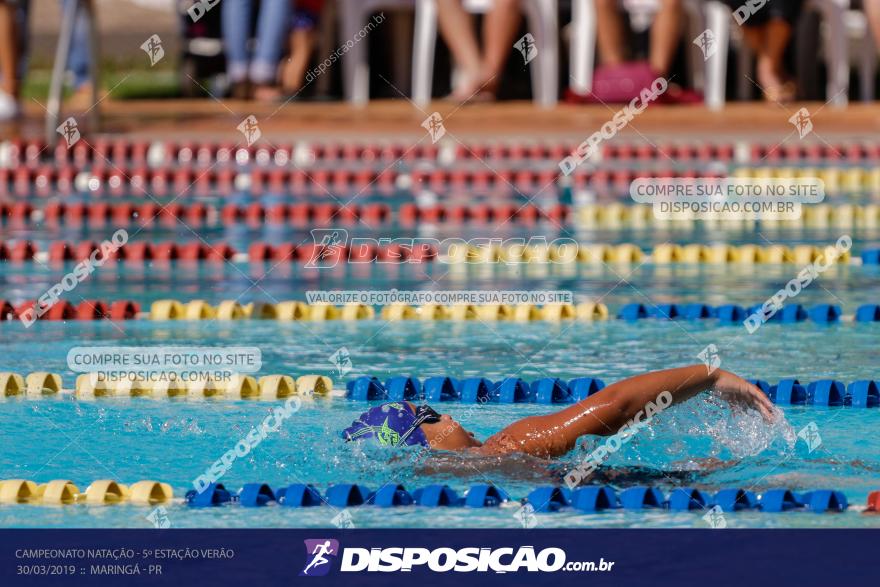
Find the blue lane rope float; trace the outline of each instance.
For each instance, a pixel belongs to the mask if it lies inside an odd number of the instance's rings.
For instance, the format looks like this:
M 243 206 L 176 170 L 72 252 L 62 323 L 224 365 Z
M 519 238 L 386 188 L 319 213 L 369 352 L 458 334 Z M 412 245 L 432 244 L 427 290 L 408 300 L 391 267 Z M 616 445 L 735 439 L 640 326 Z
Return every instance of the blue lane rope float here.
M 501 403 L 571 403 L 593 395 L 606 386 L 602 379 L 583 377 L 573 379 L 567 382 L 554 378 L 540 379 L 530 383 L 518 378 L 506 378 L 496 382 L 481 376 L 460 380 L 444 376 L 427 378 L 423 387 L 416 378 L 400 376 L 390 378 L 383 386 L 376 377 L 362 376 L 346 383 L 346 397 L 353 400 L 366 401 L 399 401 L 403 400 L 450 401 L 460 401 L 464 403 L 490 402 Z
M 880 249 L 864 249 L 861 254 L 862 263 L 865 265 L 880 265 Z
M 371 495 L 368 501 L 374 505 L 381 507 L 385 507 L 404 506 L 414 504 L 414 497 L 405 489 L 403 485 L 389 483 L 384 485 Z
M 717 505 L 725 512 L 733 512 L 743 510 L 757 509 L 758 505 L 758 499 L 755 493 L 750 491 L 737 488 L 728 488 L 718 491 L 715 495 L 713 501 L 713 505 Z
M 851 407 L 877 407 L 880 403 L 880 387 L 874 380 L 861 380 L 850 383 L 847 387 L 847 394 L 850 400 Z
M 619 500 L 613 488 L 605 486 L 589 486 L 576 488 L 571 495 L 570 505 L 575 509 L 586 512 L 597 512 L 609 509 L 614 509 L 619 507 Z
M 708 493 L 694 488 L 675 488 L 669 495 L 667 502 L 669 510 L 684 511 L 707 509 L 711 507 L 712 499 Z
M 428 507 L 454 507 L 463 505 L 465 500 L 459 497 L 455 491 L 446 485 L 436 484 L 417 489 L 413 492 L 412 496 L 416 504 Z
M 760 496 L 760 504 L 762 511 L 769 512 L 782 512 L 803 507 L 804 503 L 800 501 L 794 493 L 787 489 L 771 489 Z
M 350 506 L 357 506 L 367 503 L 371 492 L 366 487 L 355 484 L 336 484 L 329 487 L 326 493 L 326 500 L 329 505 L 342 508 Z
M 271 502 L 276 501 L 276 497 L 273 491 L 267 484 L 255 483 L 250 483 L 244 485 L 238 494 L 240 504 L 245 507 L 255 507 L 264 506 Z
M 518 378 L 505 378 L 495 382 L 481 376 L 460 380 L 445 376 L 427 377 L 424 387 L 417 384 L 419 380 L 413 377 L 397 376 L 388 380 L 398 386 L 398 390 L 410 389 L 404 398 L 411 401 L 479 403 L 523 403 L 556 404 L 573 403 L 588 398 L 605 388 L 604 380 L 598 378 L 580 377 L 566 381 L 551 377 L 538 379 L 530 383 Z M 774 384 L 758 379 L 747 380 L 764 392 L 772 402 L 778 405 L 795 406 L 873 408 L 880 407 L 880 383 L 874 380 L 859 380 L 849 384 L 831 379 L 823 379 L 804 384 L 794 378 L 785 378 Z M 359 401 L 401 401 L 401 397 L 392 394 L 374 377 L 362 376 L 347 382 L 346 398 Z
M 276 491 L 276 496 L 279 504 L 283 506 L 294 507 L 308 507 L 319 506 L 323 504 L 323 499 L 319 491 L 311 485 L 303 484 L 293 484 Z
M 550 485 L 533 488 L 524 499 L 514 500 L 505 490 L 490 484 L 475 484 L 460 494 L 446 484 L 432 484 L 409 491 L 399 483 L 389 481 L 373 492 L 364 485 L 345 483 L 330 485 L 323 495 L 314 485 L 297 483 L 273 489 L 267 482 L 245 483 L 236 493 L 226 489 L 222 483 L 210 483 L 202 491 L 188 490 L 182 502 L 189 506 L 202 508 L 224 506 L 247 507 L 314 507 L 327 505 L 335 508 L 358 507 L 414 507 L 491 508 L 529 504 L 535 512 L 546 513 L 569 509 L 593 513 L 616 509 L 637 510 L 703 511 L 716 506 L 726 512 L 749 511 L 771 513 L 794 511 L 843 512 L 850 507 L 844 492 L 832 489 L 815 489 L 799 493 L 787 488 L 771 488 L 760 494 L 739 487 L 723 488 L 714 493 L 689 487 L 672 488 L 668 494 L 658 487 L 636 486 L 619 490 L 607 485 L 582 486 L 571 490 L 563 486 Z M 127 503 L 149 506 L 174 501 L 170 485 L 153 481 L 143 481 L 127 486 L 111 480 L 95 480 L 83 493 L 69 480 L 56 480 L 40 484 L 30 480 L 10 479 L 0 481 L 0 504 L 76 504 L 107 505 Z M 867 511 L 875 511 L 880 503 L 880 490 L 869 494 Z
M 539 487 L 530 492 L 526 500 L 533 508 L 537 512 L 553 512 L 563 508 L 571 504 L 571 493 L 568 489 L 556 486 Z

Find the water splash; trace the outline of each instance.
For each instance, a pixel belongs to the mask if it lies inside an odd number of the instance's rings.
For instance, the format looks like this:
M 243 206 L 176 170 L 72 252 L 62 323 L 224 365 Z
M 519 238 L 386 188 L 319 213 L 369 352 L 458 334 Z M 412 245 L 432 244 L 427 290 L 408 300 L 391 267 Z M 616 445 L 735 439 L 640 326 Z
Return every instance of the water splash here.
M 776 418 L 771 422 L 767 422 L 757 410 L 732 408 L 717 395 L 711 394 L 690 402 L 682 408 L 689 411 L 698 421 L 687 430 L 689 435 L 708 437 L 713 445 L 713 456 L 730 456 L 738 459 L 756 456 L 768 450 L 780 455 L 790 454 L 794 450 L 796 434 L 780 409 L 774 408 Z

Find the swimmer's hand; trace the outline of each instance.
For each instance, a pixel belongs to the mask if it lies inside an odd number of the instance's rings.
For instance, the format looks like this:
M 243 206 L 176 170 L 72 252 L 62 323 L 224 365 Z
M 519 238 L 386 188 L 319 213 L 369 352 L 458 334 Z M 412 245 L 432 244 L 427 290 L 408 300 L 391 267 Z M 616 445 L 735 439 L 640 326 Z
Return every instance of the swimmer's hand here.
M 731 405 L 744 407 L 758 410 L 767 421 L 771 422 L 776 419 L 776 410 L 767 396 L 756 386 L 730 372 L 718 369 L 715 373 L 716 382 L 713 387 L 720 396 Z

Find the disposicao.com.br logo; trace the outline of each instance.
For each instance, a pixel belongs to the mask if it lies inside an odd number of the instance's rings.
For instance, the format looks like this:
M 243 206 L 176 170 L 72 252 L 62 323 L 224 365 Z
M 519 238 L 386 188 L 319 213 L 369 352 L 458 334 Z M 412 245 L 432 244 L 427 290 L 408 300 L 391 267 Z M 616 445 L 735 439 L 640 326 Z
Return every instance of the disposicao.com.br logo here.
M 563 549 L 552 547 L 536 551 L 533 546 L 521 546 L 517 548 L 504 547 L 498 548 L 476 547 L 454 548 L 444 547 L 432 549 L 417 547 L 362 548 L 350 547 L 342 549 L 339 572 L 411 572 L 414 567 L 424 567 L 436 573 L 455 572 L 478 572 L 511 573 L 520 571 L 537 572 L 575 571 L 586 572 L 610 572 L 615 563 L 611 561 L 566 561 L 566 553 Z M 307 562 L 300 576 L 313 576 L 326 575 L 330 569 L 330 557 L 335 558 L 339 553 L 339 541 L 327 539 L 306 539 Z

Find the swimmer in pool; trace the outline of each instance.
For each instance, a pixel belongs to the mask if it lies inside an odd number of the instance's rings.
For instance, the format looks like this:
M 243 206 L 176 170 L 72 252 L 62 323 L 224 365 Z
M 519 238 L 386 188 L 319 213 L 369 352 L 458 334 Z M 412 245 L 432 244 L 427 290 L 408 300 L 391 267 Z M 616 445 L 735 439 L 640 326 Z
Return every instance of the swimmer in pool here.
M 448 415 L 441 415 L 427 405 L 417 406 L 410 402 L 396 402 L 386 403 L 366 411 L 341 434 L 346 441 L 375 440 L 380 445 L 389 447 L 418 445 L 444 451 L 468 451 L 485 455 L 520 453 L 542 458 L 560 457 L 573 449 L 578 438 L 585 435 L 611 436 L 634 418 L 644 419 L 646 411 L 682 402 L 702 392 L 713 390 L 732 406 L 758 410 L 768 422 L 773 419 L 774 406 L 760 389 L 732 373 L 719 369 L 709 374 L 704 364 L 646 373 L 617 382 L 581 401 L 555 413 L 527 417 L 517 421 L 482 442 Z

